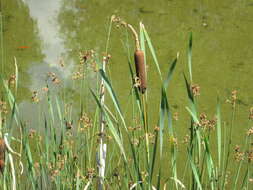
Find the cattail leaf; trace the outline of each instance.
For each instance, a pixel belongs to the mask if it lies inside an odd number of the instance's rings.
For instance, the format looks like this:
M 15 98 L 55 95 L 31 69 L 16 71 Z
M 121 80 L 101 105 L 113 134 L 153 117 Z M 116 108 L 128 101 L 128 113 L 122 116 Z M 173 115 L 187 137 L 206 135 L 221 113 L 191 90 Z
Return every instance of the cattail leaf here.
M 222 147 L 221 142 L 221 120 L 220 105 L 220 101 L 218 97 L 217 109 L 216 107 L 217 112 L 216 110 L 217 114 L 216 112 L 217 122 L 217 144 L 218 148 L 217 146 L 218 154 L 218 166 L 220 169 L 221 164 L 220 166 L 221 162 L 221 145 Z
M 160 140 L 160 159 L 161 159 L 163 152 L 163 138 L 164 128 L 165 116 L 168 110 L 168 105 L 166 93 L 164 88 L 162 88 L 161 93 L 161 101 L 160 105 L 159 122 L 159 128 L 160 128 L 159 132 Z
M 16 101 L 14 96 L 8 86 L 7 82 L 3 80 L 2 81 L 7 94 L 7 97 L 10 107 L 12 111 L 12 116 L 11 118 L 13 118 L 13 116 L 16 122 L 17 125 L 18 123 L 17 115 L 19 115 L 19 110 L 17 106 L 16 105 Z M 12 119 L 11 120 L 12 123 Z
M 57 110 L 58 112 L 58 116 L 62 124 L 63 121 L 62 116 L 62 114 L 61 108 L 58 97 L 57 96 L 55 97 Z
M 90 91 L 92 95 L 100 110 L 105 114 L 105 118 L 107 122 L 107 124 L 109 128 L 109 129 L 113 136 L 121 151 L 124 157 L 124 159 L 127 163 L 125 151 L 120 137 L 118 134 L 117 130 L 115 129 L 113 124 L 109 116 L 105 110 L 104 109 L 99 100 L 93 91 L 90 88 Z
M 149 36 L 146 30 L 145 29 L 144 25 L 142 24 L 141 23 L 141 27 L 144 33 L 144 35 L 148 45 L 150 51 L 155 64 L 158 72 L 159 74 L 159 78 L 160 76 L 161 81 L 163 81 L 161 72 L 157 57 L 154 49 Z
M 189 41 L 188 52 L 188 66 L 190 78 L 190 82 L 192 83 L 192 79 L 193 81 L 192 76 L 192 33 L 190 33 Z
M 186 106 L 186 110 L 189 112 L 193 119 L 193 120 L 197 125 L 199 122 L 198 117 L 197 116 L 195 112 L 196 111 L 191 110 L 190 108 Z
M 158 131 L 156 131 L 155 136 L 155 142 L 153 146 L 153 150 L 152 159 L 151 165 L 149 173 L 150 174 L 149 177 L 150 175 L 149 182 L 150 183 L 152 183 L 152 181 L 154 169 L 155 164 L 156 156 L 158 141 Z
M 145 41 L 144 31 L 142 25 L 143 25 L 140 21 L 140 47 L 141 49 L 144 53 L 144 55 L 145 55 Z M 146 56 L 143 56 L 145 57 L 146 57 Z
M 192 92 L 190 84 L 189 84 L 185 75 L 186 74 L 183 74 L 185 82 L 186 85 L 188 98 L 193 102 L 194 102 L 194 98 Z
M 200 177 L 198 173 L 197 168 L 192 157 L 190 152 L 189 151 L 188 149 L 188 156 L 190 163 L 194 178 L 196 181 L 199 189 L 202 190 L 202 186 L 200 181 Z
M 209 142 L 207 138 L 206 137 L 204 138 L 205 148 L 206 153 L 207 167 L 209 180 L 211 185 L 211 189 L 213 190 L 214 188 L 214 176 L 215 178 L 214 173 L 214 166 L 213 161 L 211 155 L 209 144 Z
M 171 79 L 177 63 L 179 54 L 177 56 L 173 61 L 171 65 L 168 73 L 166 78 L 164 82 L 164 86 L 166 90 L 168 86 Z
M 105 86 L 113 102 L 115 107 L 116 107 L 116 111 L 117 110 L 119 115 L 126 130 L 127 130 L 126 124 L 121 110 L 118 100 L 114 91 L 110 82 L 105 73 L 101 68 L 99 71 L 99 72 L 101 76 L 105 83 Z
M 135 86 L 134 88 L 134 92 L 138 108 L 138 109 L 141 114 L 141 101 L 140 96 L 138 92 L 138 90 Z M 131 78 L 134 79 L 133 69 L 132 69 L 130 61 L 128 61 L 128 63 L 131 75 Z M 134 85 L 134 80 L 133 82 L 133 87 Z
M 17 95 L 18 84 L 18 80 L 19 76 L 18 73 L 18 69 L 16 57 L 14 57 L 15 73 L 15 87 L 16 93 Z

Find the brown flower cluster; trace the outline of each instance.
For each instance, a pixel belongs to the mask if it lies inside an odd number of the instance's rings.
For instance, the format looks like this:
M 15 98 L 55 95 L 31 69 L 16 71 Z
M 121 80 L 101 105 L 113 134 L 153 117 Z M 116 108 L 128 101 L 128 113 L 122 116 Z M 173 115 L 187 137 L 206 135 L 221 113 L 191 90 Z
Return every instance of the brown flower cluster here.
M 200 116 L 200 121 L 198 125 L 204 129 L 207 130 L 214 130 L 215 128 L 215 127 L 217 120 L 216 118 L 210 119 L 212 120 L 207 119 L 207 117 L 205 113 L 201 113 Z
M 83 69 L 83 65 L 86 64 L 88 65 L 86 66 L 90 66 L 91 69 L 95 72 L 99 71 L 98 70 L 98 66 L 97 63 L 95 59 L 95 51 L 93 50 L 89 50 L 87 51 L 79 52 L 79 55 L 80 65 Z M 87 64 L 90 63 L 89 65 Z M 79 70 L 80 72 L 80 67 Z
M 253 133 L 253 127 L 252 127 L 247 131 L 246 135 L 247 133 L 247 136 L 251 136 Z
M 87 179 L 91 179 L 96 177 L 97 176 L 94 168 L 88 168 L 86 172 L 85 178 Z
M 194 96 L 199 96 L 200 94 L 200 86 L 196 84 L 192 84 L 191 86 L 191 90 Z
M 186 134 L 182 141 L 183 144 L 188 144 L 190 141 L 190 137 L 187 133 L 187 136 Z
M 247 158 L 249 163 L 252 163 L 253 159 L 253 149 L 252 149 L 248 151 L 246 151 Z
M 59 84 L 61 81 L 60 80 L 54 72 L 48 72 L 48 76 L 51 80 L 53 84 Z
M 57 176 L 59 176 L 61 171 L 64 170 L 65 166 L 65 165 L 67 162 L 67 156 L 65 155 L 66 156 L 59 154 L 56 157 L 57 160 L 56 163 L 50 163 L 48 167 L 50 169 L 50 173 L 51 179 L 53 182 Z
M 94 50 L 89 50 L 87 51 L 79 52 L 79 58 L 81 66 L 83 64 L 84 64 L 90 59 L 94 58 L 94 54 L 95 54 Z
M 231 93 L 231 97 L 225 101 L 228 102 L 226 103 L 230 103 L 233 107 L 235 107 L 237 99 L 237 90 L 233 90 Z
M 38 144 L 42 142 L 42 136 L 34 129 L 30 129 L 28 135 L 29 138 L 32 139 L 34 139 L 32 140 L 38 143 Z
M 38 95 L 38 91 L 33 91 L 32 94 L 32 99 L 31 97 L 32 101 L 32 102 L 37 103 L 41 100 L 39 99 Z
M 44 94 L 48 92 L 49 90 L 49 88 L 48 87 L 44 87 L 38 90 L 39 91 L 36 90 L 32 91 L 32 97 L 31 98 L 32 102 L 36 103 L 40 102 L 41 99 L 43 94 L 44 92 Z
M 83 113 L 79 119 L 80 126 L 80 130 L 83 131 L 84 130 L 92 127 L 92 121 L 88 116 L 85 112 L 84 115 Z
M 73 73 L 72 78 L 74 80 L 82 79 L 84 75 L 83 76 L 83 72 L 82 69 L 77 70 L 79 71 Z M 80 68 L 82 68 L 81 66 Z
M 7 105 L 7 103 L 5 102 L 0 100 L 0 117 L 1 115 L 0 120 L 0 126 L 2 126 L 3 122 L 4 124 L 6 120 L 6 116 L 8 112 Z
M 237 161 L 241 161 L 246 160 L 249 162 L 247 163 L 252 163 L 253 159 L 253 148 L 250 149 L 245 151 L 246 152 L 240 151 L 240 146 L 238 145 L 236 145 L 234 150 L 235 152 L 235 160 Z
M 236 145 L 234 150 L 235 152 L 234 156 L 236 161 L 239 161 L 237 162 L 244 160 L 244 154 L 245 156 L 244 152 L 240 151 L 240 146 L 238 145 Z
M 140 142 L 141 141 L 137 138 L 133 138 L 131 141 L 131 143 L 135 146 L 139 146 Z
M 1 101 L 0 99 L 0 112 L 1 114 L 5 114 L 5 116 L 8 112 L 7 107 L 7 103 L 5 101 Z
M 73 122 L 71 121 L 65 121 L 65 125 L 67 130 L 69 130 L 73 128 Z
M 103 53 L 103 60 L 105 63 L 109 63 L 110 58 L 111 60 L 111 55 L 109 54 Z
M 139 125 L 138 125 L 134 127 L 129 126 L 131 127 L 128 127 L 129 132 L 130 131 L 133 131 L 140 130 L 142 127 Z

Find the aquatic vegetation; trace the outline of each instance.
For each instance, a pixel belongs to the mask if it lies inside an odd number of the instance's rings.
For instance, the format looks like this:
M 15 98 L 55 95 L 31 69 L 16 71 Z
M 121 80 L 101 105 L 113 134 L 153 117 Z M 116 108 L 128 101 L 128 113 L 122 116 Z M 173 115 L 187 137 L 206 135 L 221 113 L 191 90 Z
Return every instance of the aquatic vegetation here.
M 52 71 L 47 74 L 45 84 L 38 90 L 33 91 L 30 98 L 38 111 L 38 118 L 36 126 L 29 126 L 29 121 L 23 121 L 17 101 L 16 87 L 18 89 L 18 67 L 11 79 L 5 80 L 1 74 L 1 81 L 5 91 L 1 94 L 0 109 L 0 126 L 1 130 L 0 145 L 0 167 L 2 174 L 0 181 L 0 189 L 151 189 L 213 189 L 252 189 L 252 170 L 253 153 L 252 144 L 252 122 L 253 108 L 249 109 L 249 125 L 245 135 L 244 144 L 232 148 L 232 137 L 237 105 L 238 95 L 237 91 L 233 91 L 227 101 L 231 105 L 231 123 L 223 122 L 221 115 L 221 99 L 217 100 L 216 112 L 213 116 L 199 110 L 198 98 L 200 94 L 200 86 L 193 81 L 192 58 L 193 39 L 191 34 L 188 46 L 188 70 L 183 75 L 189 104 L 185 108 L 191 117 L 184 127 L 188 128 L 187 134 L 178 134 L 176 130 L 177 120 L 188 120 L 181 117 L 177 111 L 172 112 L 171 103 L 168 97 L 168 91 L 179 57 L 178 53 L 170 64 L 166 74 L 162 74 L 155 49 L 144 26 L 141 22 L 139 35 L 132 26 L 118 17 L 112 16 L 108 32 L 108 42 L 115 23 L 130 30 L 134 37 L 135 48 L 127 50 L 127 60 L 129 68 L 129 86 L 128 105 L 122 104 L 109 73 L 111 56 L 108 52 L 108 44 L 104 54 L 99 54 L 93 50 L 79 52 L 79 61 L 70 76 L 72 85 L 79 88 L 81 92 L 86 87 L 89 91 L 89 102 L 93 101 L 93 108 L 87 107 L 81 97 L 76 106 L 73 99 L 66 96 L 68 89 L 62 89 L 64 93 L 53 92 L 54 87 L 63 88 L 65 80 Z M 156 117 L 157 121 L 155 126 L 150 121 L 150 109 L 156 107 L 149 102 L 149 95 L 153 90 L 147 86 L 147 64 L 154 64 L 160 79 L 160 98 L 157 102 L 159 109 Z M 90 72 L 97 77 L 99 81 L 93 81 L 90 86 L 86 85 Z M 60 66 L 65 69 L 64 60 L 60 60 Z

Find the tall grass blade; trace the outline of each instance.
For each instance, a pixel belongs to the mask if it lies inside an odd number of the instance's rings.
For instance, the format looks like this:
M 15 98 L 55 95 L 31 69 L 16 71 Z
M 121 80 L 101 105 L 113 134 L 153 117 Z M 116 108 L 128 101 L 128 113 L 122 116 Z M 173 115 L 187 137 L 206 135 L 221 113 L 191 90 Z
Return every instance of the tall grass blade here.
M 185 74 L 183 74 L 185 82 L 186 85 L 188 98 L 193 102 L 194 102 L 194 96 L 193 96 L 191 88 L 189 83 L 188 82 L 186 77 Z
M 143 52 L 144 52 L 144 56 L 146 59 L 146 55 L 145 52 L 146 54 L 145 49 L 145 37 L 143 28 L 142 27 L 143 25 L 140 21 L 140 47 Z M 146 65 L 146 60 L 145 63 Z
M 214 188 L 214 166 L 213 161 L 212 159 L 210 150 L 209 145 L 208 139 L 205 136 L 204 140 L 205 146 L 206 149 L 205 149 L 207 156 L 206 155 L 207 163 L 208 175 L 209 179 L 208 184 L 211 184 L 211 189 L 213 190 Z
M 109 129 L 114 137 L 116 142 L 118 145 L 124 157 L 124 159 L 127 163 L 125 151 L 122 143 L 121 140 L 120 136 L 118 134 L 117 130 L 115 129 L 113 124 L 110 118 L 103 108 L 99 100 L 93 91 L 90 88 L 90 91 L 92 95 L 94 98 L 94 99 L 98 106 L 105 115 L 105 118 L 107 122 L 107 124 L 109 128 Z
M 192 33 L 190 33 L 189 43 L 188 52 L 188 66 L 190 78 L 190 79 L 191 84 L 193 80 L 192 77 Z
M 149 36 L 143 24 L 141 24 L 141 30 L 143 30 L 144 34 L 146 40 L 150 51 L 152 56 L 158 72 L 159 74 L 159 78 L 160 76 L 161 81 L 163 81 L 161 72 L 157 57 L 154 49 Z
M 117 111 L 118 111 L 120 117 L 125 128 L 127 131 L 127 129 L 124 117 L 123 116 L 119 103 L 115 93 L 110 82 L 105 73 L 101 68 L 99 71 L 99 72 L 105 83 L 105 86 L 107 90 L 108 91 L 111 98 Z
M 155 138 L 155 142 L 153 148 L 152 160 L 150 169 L 149 173 L 150 173 L 149 183 L 151 184 L 153 176 L 154 169 L 156 157 L 157 148 L 158 140 L 158 133 L 156 130 Z
M 162 88 L 161 97 L 160 111 L 159 116 L 159 133 L 160 139 L 159 137 L 160 143 L 160 159 L 162 158 L 163 152 L 163 137 L 164 129 L 165 115 L 168 111 L 168 105 L 166 93 L 164 88 Z
M 171 81 L 172 76 L 176 66 L 178 60 L 179 54 L 178 52 L 177 56 L 173 61 L 171 65 L 168 73 L 166 78 L 164 82 L 164 87 L 166 90 L 168 86 L 170 81 Z
M 191 167 L 193 172 L 194 178 L 196 180 L 198 187 L 198 189 L 202 190 L 202 187 L 199 176 L 196 165 L 195 165 L 192 157 L 189 151 L 188 150 L 188 155 Z
M 19 76 L 18 73 L 18 69 L 16 57 L 14 57 L 15 73 L 15 78 L 16 76 L 15 81 L 15 92 L 17 95 L 18 83 Z
M 218 148 L 217 146 L 218 154 L 218 167 L 220 171 L 221 163 L 221 145 L 222 147 L 221 140 L 221 120 L 220 105 L 220 101 L 218 97 L 217 109 L 216 107 L 217 112 L 216 110 L 217 114 L 216 112 L 217 122 L 217 144 Z

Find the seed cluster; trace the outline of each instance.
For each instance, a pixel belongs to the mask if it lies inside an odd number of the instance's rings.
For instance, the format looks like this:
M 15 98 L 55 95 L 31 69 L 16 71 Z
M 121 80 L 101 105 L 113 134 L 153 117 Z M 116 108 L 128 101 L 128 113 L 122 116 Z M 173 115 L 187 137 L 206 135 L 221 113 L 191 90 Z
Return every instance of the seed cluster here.
M 1 114 L 5 114 L 5 116 L 8 112 L 7 107 L 7 105 L 5 101 L 1 101 L 0 99 L 0 112 Z
M 233 108 L 234 107 L 235 107 L 237 99 L 237 94 L 238 94 L 237 90 L 233 90 L 231 93 L 231 94 L 230 98 L 226 100 L 226 102 L 231 104 Z
M 253 127 L 252 127 L 247 131 L 246 135 L 247 133 L 247 136 L 251 136 L 253 133 Z
M 88 116 L 86 113 L 83 113 L 79 119 L 80 127 L 80 131 L 83 131 L 87 129 L 92 127 L 92 121 Z
M 51 80 L 53 84 L 60 84 L 61 81 L 60 80 L 57 75 L 53 72 L 48 72 L 48 76 Z
M 205 113 L 201 113 L 200 115 L 200 119 L 199 126 L 203 128 L 205 130 L 214 130 L 215 128 L 215 127 L 217 120 L 214 116 L 214 118 L 209 120 L 208 118 L 207 120 L 207 115 Z
M 194 96 L 199 96 L 200 94 L 200 86 L 197 84 L 192 84 L 191 86 L 191 90 Z

